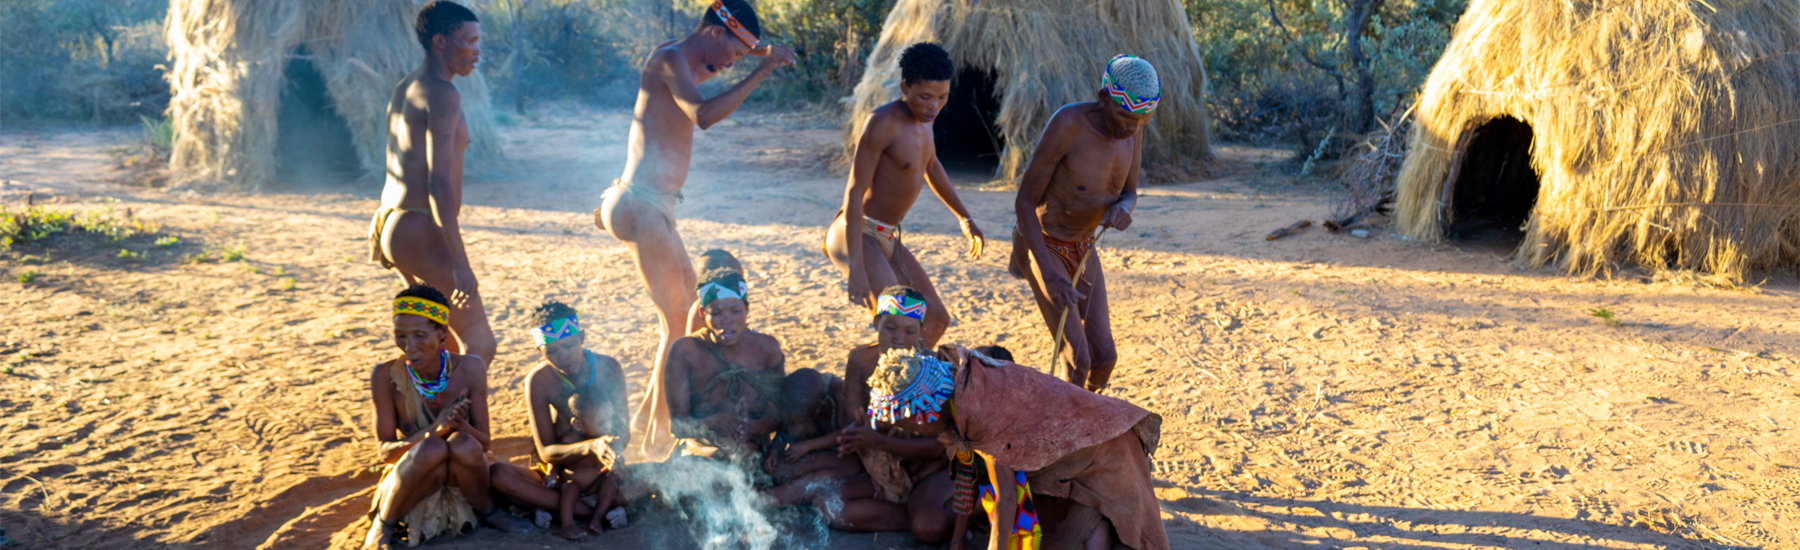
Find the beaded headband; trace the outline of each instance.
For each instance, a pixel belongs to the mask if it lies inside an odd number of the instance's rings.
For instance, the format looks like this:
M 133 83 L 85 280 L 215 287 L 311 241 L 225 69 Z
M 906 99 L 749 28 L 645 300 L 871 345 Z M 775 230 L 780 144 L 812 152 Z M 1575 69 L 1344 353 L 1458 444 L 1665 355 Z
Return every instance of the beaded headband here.
M 448 325 L 448 310 L 444 305 L 417 297 L 407 296 L 395 299 L 393 306 L 393 315 L 408 314 L 422 316 L 440 325 Z
M 758 47 L 760 41 L 738 21 L 723 4 L 722 1 L 716 0 L 712 4 L 711 9 L 731 32 L 753 49 Z
M 577 316 L 572 315 L 565 318 L 554 320 L 542 326 L 531 330 L 531 334 L 537 345 L 542 346 L 582 332 Z
M 1106 64 L 1106 69 L 1103 74 L 1102 85 L 1108 94 L 1117 103 L 1131 112 L 1139 114 L 1149 114 L 1153 113 L 1160 98 L 1160 80 L 1158 94 L 1150 97 L 1139 97 L 1124 89 L 1115 82 L 1112 74 L 1114 63 L 1121 59 L 1140 59 L 1135 56 L 1125 55 L 1118 55 Z
M 740 279 L 733 281 L 734 278 L 723 278 L 714 281 L 710 281 L 700 286 L 698 290 L 700 305 L 704 307 L 714 301 L 721 299 L 733 298 L 747 301 L 748 284 Z
M 880 395 L 871 389 L 871 399 L 868 411 L 872 418 L 871 423 L 882 422 L 893 423 L 899 419 L 910 419 L 920 423 L 929 423 L 938 420 L 943 404 L 951 398 L 954 390 L 953 369 L 951 364 L 930 356 L 917 356 L 921 362 L 919 374 L 907 387 L 892 395 Z
M 902 295 L 882 295 L 878 297 L 876 315 L 901 315 L 923 322 L 927 306 L 926 301 Z

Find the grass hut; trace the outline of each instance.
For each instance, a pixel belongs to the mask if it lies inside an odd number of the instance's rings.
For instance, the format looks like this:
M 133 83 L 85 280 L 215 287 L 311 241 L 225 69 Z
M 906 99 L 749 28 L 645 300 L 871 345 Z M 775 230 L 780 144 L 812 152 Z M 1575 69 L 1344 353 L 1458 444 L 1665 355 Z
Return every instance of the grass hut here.
M 1034 0 L 898 0 L 887 18 L 879 40 L 869 56 L 866 71 L 850 100 L 845 151 L 852 151 L 871 110 L 899 97 L 900 73 L 897 60 L 904 48 L 919 42 L 938 42 L 950 53 L 958 67 L 949 103 L 934 124 L 939 156 L 951 168 L 993 168 L 1000 179 L 1014 183 L 1023 172 L 1037 140 L 1050 116 L 1065 103 L 1093 100 L 1106 62 L 1117 54 L 1133 54 L 1153 63 L 1163 84 L 1163 95 L 1151 125 L 1146 128 L 1145 161 L 1176 159 L 1210 161 L 1209 136 L 1204 98 L 1206 75 L 1183 6 L 1175 0 L 1086 0 L 1045 2 Z
M 167 74 L 172 94 L 168 113 L 176 133 L 170 164 L 186 179 L 222 181 L 255 187 L 270 181 L 342 181 L 379 173 L 385 162 L 386 109 L 396 84 L 419 64 L 424 54 L 412 27 L 419 6 L 410 0 L 319 1 L 171 0 L 166 32 L 172 61 Z M 499 157 L 500 151 L 486 86 L 478 73 L 457 80 L 471 132 L 470 164 Z
M 1473 0 L 1424 88 L 1407 158 L 1397 178 L 1396 231 L 1405 236 L 1430 241 L 1508 230 L 1519 240 L 1514 262 L 1532 268 L 1555 264 L 1571 273 L 1604 275 L 1622 264 L 1703 272 L 1736 283 L 1751 269 L 1795 266 L 1800 239 L 1800 77 L 1800 4 L 1789 0 L 1605 0 L 1566 2 Z

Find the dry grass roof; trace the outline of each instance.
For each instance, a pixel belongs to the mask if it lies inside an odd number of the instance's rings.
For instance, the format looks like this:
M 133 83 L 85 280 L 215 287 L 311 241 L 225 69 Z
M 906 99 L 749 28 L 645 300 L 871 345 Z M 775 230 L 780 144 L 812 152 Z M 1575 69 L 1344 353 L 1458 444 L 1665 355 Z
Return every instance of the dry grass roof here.
M 1795 266 L 1800 254 L 1800 4 L 1789 0 L 1588 0 L 1554 1 L 1472 0 L 1452 39 L 1425 86 L 1407 159 L 1397 181 L 1397 231 L 1422 240 L 1442 239 L 1454 170 L 1470 131 L 1499 116 L 1513 117 L 1532 126 L 1531 161 L 1542 185 L 1514 261 L 1530 268 L 1553 264 L 1576 274 L 1604 274 L 1623 264 L 1700 271 L 1737 280 L 1752 269 Z
M 1145 161 L 1175 158 L 1210 160 L 1209 137 L 1205 104 L 1206 77 L 1184 8 L 1175 0 L 1087 0 L 1065 1 L 1001 0 L 898 0 L 883 26 L 881 37 L 868 59 L 867 70 L 854 91 L 847 119 L 846 152 L 852 151 L 871 110 L 900 97 L 898 57 L 905 48 L 919 42 L 938 42 L 951 54 L 959 69 L 970 67 L 990 69 L 996 73 L 995 92 L 1002 97 L 997 126 L 1006 141 L 998 176 L 1005 181 L 1016 182 L 1051 115 L 1064 104 L 1093 100 L 1106 62 L 1118 54 L 1134 54 L 1153 63 L 1163 84 L 1163 96 L 1151 125 L 1146 128 Z
M 323 0 L 311 2 L 232 0 L 171 0 L 166 32 L 172 62 L 167 74 L 173 92 L 168 113 L 177 133 L 170 165 L 188 179 L 222 181 L 255 187 L 270 180 L 276 172 L 277 116 L 288 58 L 303 44 L 326 84 L 333 108 L 349 126 L 363 171 L 376 175 L 385 164 L 386 108 L 395 86 L 405 75 L 417 68 L 424 53 L 411 27 L 418 8 L 412 0 Z M 499 157 L 499 144 L 485 84 L 478 73 L 457 81 L 471 133 L 470 158 L 476 162 Z

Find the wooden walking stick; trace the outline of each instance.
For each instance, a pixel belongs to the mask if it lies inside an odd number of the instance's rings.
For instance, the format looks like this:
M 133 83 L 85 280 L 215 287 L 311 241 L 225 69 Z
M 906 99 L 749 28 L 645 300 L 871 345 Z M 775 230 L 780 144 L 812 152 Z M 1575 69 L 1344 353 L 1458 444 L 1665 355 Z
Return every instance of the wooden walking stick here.
M 1052 374 L 1060 378 L 1066 379 L 1064 368 L 1060 362 L 1060 352 L 1066 339 L 1065 332 L 1068 312 L 1075 304 L 1071 303 L 1063 306 L 1060 311 L 1054 338 L 1055 340 L 1052 358 Z M 1086 251 L 1071 277 L 1071 288 L 1078 286 L 1081 275 L 1090 259 L 1095 253 L 1108 229 L 1107 227 L 1101 227 L 1088 251 Z M 1080 384 L 1085 390 L 1085 380 Z

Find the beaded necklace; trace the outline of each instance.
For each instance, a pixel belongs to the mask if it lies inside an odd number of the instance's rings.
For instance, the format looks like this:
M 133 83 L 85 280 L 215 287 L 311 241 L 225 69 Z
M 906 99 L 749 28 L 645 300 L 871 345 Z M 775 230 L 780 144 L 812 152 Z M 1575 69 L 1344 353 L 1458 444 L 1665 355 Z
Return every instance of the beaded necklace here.
M 423 399 L 432 400 L 447 387 L 448 383 L 447 369 L 450 359 L 446 350 L 440 349 L 440 371 L 435 379 L 429 383 L 422 382 L 412 367 L 412 362 L 408 361 L 408 371 L 413 385 Z

